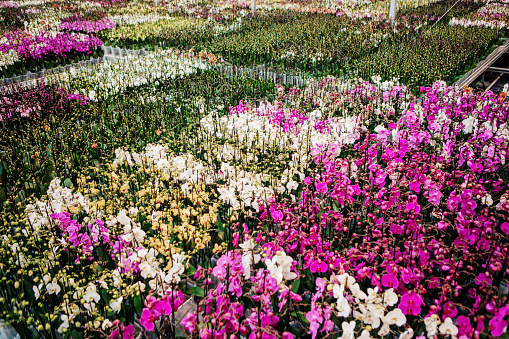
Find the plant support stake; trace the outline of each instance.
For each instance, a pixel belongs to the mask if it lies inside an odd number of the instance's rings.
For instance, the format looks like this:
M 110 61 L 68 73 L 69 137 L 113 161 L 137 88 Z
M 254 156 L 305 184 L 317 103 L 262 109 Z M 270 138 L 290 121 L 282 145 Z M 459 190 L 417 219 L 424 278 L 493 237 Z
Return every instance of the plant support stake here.
M 396 12 L 396 0 L 391 0 L 389 14 L 389 18 L 392 24 L 393 22 L 394 24 Z
M 461 1 L 462 0 L 457 0 L 441 17 L 434 23 L 430 29 L 431 29 L 439 22 L 440 22 L 443 17 L 453 8 L 454 8 L 457 3 Z
M 251 0 L 251 7 L 253 17 L 255 15 L 256 7 L 256 0 Z

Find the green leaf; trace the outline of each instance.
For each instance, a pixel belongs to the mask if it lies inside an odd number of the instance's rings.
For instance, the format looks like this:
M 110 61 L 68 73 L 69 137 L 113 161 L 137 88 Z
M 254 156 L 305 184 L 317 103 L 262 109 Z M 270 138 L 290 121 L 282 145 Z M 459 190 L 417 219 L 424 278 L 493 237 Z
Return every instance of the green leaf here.
M 78 332 L 79 331 L 74 330 L 72 332 L 72 338 L 77 339 L 83 339 L 82 335 Z
M 93 264 L 91 267 L 92 271 L 95 273 L 96 273 L 100 272 L 104 270 L 104 267 L 102 267 L 97 264 Z
M 49 144 L 46 150 L 47 155 L 48 157 L 51 156 L 51 151 L 53 147 L 52 144 Z
M 194 276 L 194 274 L 195 274 L 197 270 L 194 266 L 190 265 L 189 266 L 187 270 L 187 275 L 190 276 Z
M 198 287 L 193 287 L 186 290 L 187 295 L 188 294 L 197 296 L 202 297 L 204 297 L 204 290 L 202 288 Z
M 53 178 L 55 170 L 55 168 L 53 162 L 54 161 L 49 161 L 49 164 L 46 170 L 47 175 L 52 178 Z
M 221 217 L 218 217 L 216 222 L 216 226 L 217 226 L 219 231 L 224 231 L 224 227 L 222 222 L 220 218 Z
M 103 289 L 101 293 L 104 300 L 107 304 L 109 304 L 112 298 L 112 296 L 108 291 L 107 289 Z
M 36 298 L 35 297 L 33 289 L 33 285 L 29 282 L 30 281 L 24 280 L 25 289 L 30 297 L 32 299 Z
M 306 324 L 309 324 L 309 321 L 307 320 L 304 312 L 300 312 L 299 310 L 298 315 L 299 317 L 302 322 Z
M 106 260 L 106 258 L 102 249 L 103 248 L 97 247 L 96 250 L 96 252 L 99 258 L 103 260 Z
M 139 316 L 141 316 L 141 315 L 143 308 L 144 305 L 142 300 L 141 295 L 135 295 L 134 298 L 134 304 L 136 311 Z
M 0 203 L 2 203 L 6 201 L 7 199 L 7 197 L 5 191 L 1 186 L 0 188 Z
M 73 185 L 72 181 L 68 178 L 64 180 L 64 186 L 68 188 L 72 188 L 73 186 Z
M 292 285 L 292 291 L 293 293 L 297 293 L 298 290 L 300 286 L 300 278 L 299 280 L 295 280 L 291 285 Z
M 47 174 L 46 176 L 45 174 L 42 180 L 42 183 L 45 184 L 49 184 L 52 180 L 52 176 L 51 176 Z
M 215 223 L 218 228 L 218 235 L 223 241 L 225 238 L 225 229 L 223 225 L 223 223 L 220 218 L 221 217 L 218 217 L 216 223 Z

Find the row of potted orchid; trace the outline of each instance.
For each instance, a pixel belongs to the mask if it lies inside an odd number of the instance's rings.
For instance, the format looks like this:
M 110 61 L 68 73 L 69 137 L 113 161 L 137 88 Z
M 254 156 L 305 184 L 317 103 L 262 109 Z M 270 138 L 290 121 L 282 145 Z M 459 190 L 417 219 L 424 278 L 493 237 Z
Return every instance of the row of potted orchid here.
M 404 83 L 411 87 L 414 92 L 418 92 L 419 87 L 424 84 L 428 84 L 440 79 L 451 81 L 460 77 L 470 68 L 474 67 L 498 45 L 502 44 L 503 40 L 499 39 L 501 34 L 500 30 L 476 26 L 470 27 L 443 25 L 442 27 L 428 31 L 393 36 L 390 40 L 384 41 L 374 53 L 365 55 L 354 61 L 352 70 L 357 70 L 360 75 L 367 76 L 374 74 L 380 74 L 386 78 L 397 77 Z
M 470 20 L 465 18 L 461 19 L 453 18 L 449 21 L 449 25 L 453 26 L 457 25 L 465 27 L 485 27 L 495 29 L 502 29 L 506 27 L 506 23 L 505 21 L 497 20 L 488 21 L 484 20 Z
M 499 28 L 448 26 L 449 19 L 429 30 L 447 3 L 402 11 L 396 27 L 377 19 L 352 20 L 346 15 L 319 14 L 337 6 L 358 11 L 371 3 L 355 1 L 337 5 L 304 1 L 296 5 L 301 13 L 269 12 L 265 18 L 224 19 L 224 15 L 247 9 L 247 2 L 232 4 L 190 1 L 181 12 L 213 18 L 208 21 L 196 19 L 169 33 L 156 30 L 156 24 L 141 23 L 150 28 L 136 36 L 138 24 L 124 31 L 140 39 L 163 34 L 167 45 L 200 43 L 200 53 L 158 50 L 56 75 L 36 89 L 15 88 L 0 99 L 0 325 L 13 327 L 23 338 L 285 338 L 390 338 L 413 339 L 506 337 L 509 311 L 507 283 L 509 271 L 509 196 L 507 155 L 509 151 L 509 104 L 505 95 L 448 87 L 445 81 L 462 72 L 480 54 L 485 54 L 503 33 Z M 217 53 L 238 64 L 279 62 L 286 68 L 316 69 L 349 56 L 348 69 L 371 80 L 324 77 L 297 88 L 219 74 L 211 65 L 222 59 Z M 78 3 L 53 4 L 70 10 L 74 29 L 81 32 L 114 13 L 123 16 L 144 5 L 125 1 L 96 3 L 101 12 L 80 11 Z M 459 18 L 479 4 L 458 4 L 449 16 Z M 166 28 L 181 19 L 164 19 L 156 22 Z M 224 7 L 216 23 L 211 8 Z M 127 28 L 120 27 L 102 31 L 101 36 Z M 350 45 L 328 35 L 332 30 Z M 200 26 L 223 28 L 200 32 Z M 171 9 L 179 4 L 161 4 Z
M 144 111 L 130 115 L 128 127 L 137 127 L 136 131 L 124 128 L 122 124 L 108 129 L 116 132 L 110 138 L 132 138 L 132 132 L 141 133 L 138 124 L 145 119 L 151 119 L 154 109 L 160 112 L 167 111 L 163 106 L 154 107 L 153 101 L 159 96 L 173 100 L 163 105 L 174 106 L 173 113 L 162 117 L 170 120 L 165 125 L 176 126 L 180 129 L 186 128 L 175 110 L 179 106 L 177 102 L 187 102 L 196 97 L 205 100 L 207 105 L 213 103 L 226 107 L 246 96 L 251 97 L 264 96 L 274 92 L 272 83 L 253 81 L 246 78 L 225 78 L 216 72 L 207 71 L 208 66 L 197 60 L 184 61 L 183 67 L 178 65 L 179 56 L 158 56 L 148 56 L 161 66 L 156 69 L 150 68 L 150 63 L 132 58 L 133 63 L 108 63 L 97 69 L 99 73 L 94 76 L 88 69 L 89 79 L 78 69 L 70 70 L 68 75 L 51 77 L 48 81 L 52 89 L 45 89 L 38 100 L 45 101 L 44 97 L 55 98 L 63 96 L 51 93 L 60 87 L 67 93 L 84 98 L 88 104 L 77 109 L 78 105 L 71 106 L 72 111 L 61 113 L 66 116 L 79 117 L 82 121 L 61 126 L 70 129 L 64 135 L 73 135 L 72 131 L 79 127 L 81 144 L 76 145 L 68 139 L 64 144 L 49 142 L 44 136 L 55 132 L 54 137 L 58 137 L 57 128 L 50 121 L 57 123 L 62 118 L 56 112 L 49 121 L 39 123 L 38 114 L 44 106 L 36 100 L 27 100 L 34 95 L 24 94 L 18 97 L 8 93 L 21 91 L 16 85 L 8 92 L 4 92 L 5 99 L 2 113 L 4 120 L 2 124 L 2 152 L 5 168 L 0 169 L 3 179 L 8 185 L 0 187 L 0 197 L 10 196 L 9 192 L 25 190 L 25 194 L 40 194 L 41 190 L 45 191 L 44 185 L 52 180 L 45 176 L 53 166 L 45 156 L 47 151 L 56 147 L 64 147 L 52 155 L 58 165 L 62 162 L 60 157 L 70 153 L 76 148 L 89 149 L 96 154 L 111 154 L 119 145 L 104 149 L 107 144 L 99 141 L 103 136 L 103 126 L 99 131 L 87 122 L 86 116 L 104 117 L 109 121 L 109 113 L 102 113 L 102 108 L 106 105 L 117 112 L 132 111 L 134 106 Z M 29 143 L 36 146 L 37 160 L 24 164 L 22 148 L 8 149 L 14 145 L 22 145 L 31 138 L 36 138 Z M 165 123 L 149 120 L 150 129 L 144 132 L 158 138 Z M 44 134 L 32 134 L 33 124 L 44 130 Z M 21 112 L 34 113 L 29 115 L 29 119 L 20 117 Z M 90 149 L 92 143 L 100 143 L 101 148 Z M 53 109 L 51 105 L 42 111 L 50 114 Z M 78 167 L 81 165 L 70 160 L 69 166 Z M 50 99 L 49 103 L 53 102 L 57 109 L 59 100 Z M 37 184 L 24 187 L 25 181 Z M 187 121 L 189 113 L 184 113 L 183 120 Z M 28 171 L 24 170 L 26 164 L 32 168 Z M 46 131 L 44 126 L 51 127 L 51 132 Z M 10 118 L 3 112 L 12 112 Z M 129 80 L 129 74 L 137 78 Z M 68 154 L 67 159 L 76 159 Z M 184 112 L 190 111 L 182 106 Z M 156 134 L 157 127 L 162 129 Z M 150 93 L 159 93 L 156 97 Z M 171 122 L 176 118 L 178 123 Z M 90 140 L 92 135 L 96 136 Z
M 70 60 L 74 61 L 79 60 L 93 56 L 97 57 L 102 43 L 97 37 L 87 35 L 79 33 L 58 32 L 48 32 L 35 36 L 28 35 L 23 31 L 19 30 L 4 35 L 5 43 L 0 44 L 0 50 L 3 56 L 2 63 L 4 66 L 2 72 L 4 76 L 9 77 L 17 73 L 26 73 L 26 71 L 37 72 L 44 68 L 49 68 L 58 66 L 66 63 L 65 60 Z
M 215 4 L 193 2 L 188 6 L 206 6 L 209 20 L 205 21 L 174 16 L 173 4 L 164 4 L 159 8 L 136 2 L 124 4 L 120 7 L 102 7 L 100 11 L 77 4 L 73 12 L 65 11 L 53 17 L 56 12 L 45 9 L 44 20 L 30 20 L 28 31 L 41 32 L 41 36 L 27 37 L 26 53 L 16 55 L 10 48 L 8 53 L 2 53 L 5 76 L 11 76 L 15 73 L 35 72 L 43 68 L 67 63 L 67 54 L 71 53 L 74 59 L 86 59 L 101 41 L 127 48 L 154 47 L 154 45 L 187 49 L 191 47 L 223 55 L 227 61 L 237 64 L 268 64 L 277 68 L 296 68 L 310 72 L 341 74 L 360 69 L 363 76 L 386 73 L 387 78 L 398 76 L 415 90 L 420 85 L 440 79 L 449 80 L 465 72 L 464 63 L 473 63 L 489 51 L 487 47 L 497 41 L 495 37 L 504 35 L 499 24 L 491 34 L 475 29 L 466 34 L 460 30 L 439 29 L 439 38 L 452 41 L 453 37 L 465 35 L 476 43 L 472 46 L 469 41 L 459 41 L 462 46 L 471 46 L 455 62 L 445 62 L 446 55 L 433 59 L 436 63 L 421 66 L 410 76 L 403 70 L 393 73 L 400 68 L 398 60 L 390 60 L 389 72 L 382 71 L 387 68 L 377 61 L 401 46 L 414 58 L 422 60 L 423 56 L 415 52 L 429 50 L 416 45 L 413 40 L 426 42 L 437 38 L 436 34 L 427 34 L 428 29 L 451 4 L 447 2 L 400 10 L 396 29 L 391 29 L 389 23 L 368 17 L 361 20 L 353 20 L 340 11 L 333 17 L 329 14 L 307 14 L 271 11 L 266 18 L 248 18 L 246 9 L 237 11 L 237 19 L 225 19 L 228 7 L 221 3 L 216 11 Z M 88 38 L 90 43 L 76 42 L 82 47 L 75 49 L 72 44 L 64 44 L 71 49 L 60 58 L 48 57 L 40 45 L 56 45 L 47 42 L 45 36 L 54 30 L 47 31 L 47 26 L 78 32 L 96 33 L 100 36 Z M 480 7 L 480 3 L 461 3 L 453 8 L 442 24 L 465 22 L 456 19 Z M 87 38 L 81 33 L 58 33 L 57 40 L 74 41 Z M 366 4 L 345 2 L 338 5 L 352 8 L 360 8 Z M 456 49 L 456 43 L 445 43 L 444 54 Z M 141 23 L 133 24 L 137 20 L 130 20 L 134 13 L 138 13 Z M 324 8 L 337 6 L 323 2 Z M 10 41 L 4 45 L 12 47 L 14 42 Z M 19 32 L 6 35 L 19 36 Z M 36 57 L 45 55 L 44 61 Z M 92 45 L 86 48 L 81 44 Z
M 481 8 L 474 14 L 478 19 L 491 20 L 506 20 L 508 16 L 509 12 L 507 5 L 508 4 L 503 1 L 499 2 L 487 2 L 486 5 Z
M 293 1 L 289 2 L 274 0 L 257 0 L 257 9 L 262 11 L 287 10 L 299 12 L 314 13 L 330 13 L 328 14 L 340 13 L 353 19 L 359 19 L 370 18 L 380 20 L 388 17 L 390 5 L 390 1 L 351 0 L 343 1 L 318 0 L 316 1 Z M 212 3 L 205 1 L 188 4 L 172 1 L 168 2 L 167 7 L 172 8 L 180 8 L 187 13 L 200 13 L 202 18 L 208 16 L 205 12 L 220 12 L 224 11 L 228 13 L 233 9 L 235 11 L 249 10 L 250 6 L 250 1 L 213 1 Z M 398 2 L 399 10 L 421 6 L 426 6 L 435 2 L 426 0 L 406 0 Z
M 169 47 L 206 49 L 224 56 L 230 61 L 237 64 L 267 64 L 275 62 L 284 65 L 298 65 L 302 68 L 317 67 L 323 63 L 334 64 L 338 54 L 353 57 L 363 50 L 367 53 L 376 46 L 387 32 L 387 25 L 381 24 L 382 27 L 374 27 L 365 23 L 361 24 L 339 17 L 328 15 L 318 15 L 281 12 L 268 13 L 268 17 L 252 18 L 247 17 L 215 23 L 211 21 L 204 22 L 174 21 L 161 21 L 132 26 L 126 26 L 104 33 L 104 40 L 125 47 L 133 44 L 142 45 L 165 45 Z
M 123 58 L 105 61 L 92 67 L 77 69 L 72 68 L 68 71 L 48 76 L 46 81 L 69 89 L 74 92 L 87 96 L 91 101 L 101 101 L 111 96 L 125 91 L 129 89 L 156 82 L 164 81 L 170 79 L 179 79 L 210 68 L 212 62 L 217 59 L 214 55 L 201 53 L 197 55 L 183 53 L 172 50 L 160 50 L 153 52 L 146 52 L 143 56 L 129 55 Z
M 201 19 L 190 20 L 185 18 L 173 17 L 173 18 L 150 21 L 145 21 L 141 23 L 133 25 L 125 25 L 109 31 L 104 32 L 100 35 L 107 45 L 119 46 L 123 48 L 152 46 L 159 45 L 162 41 L 167 42 L 169 47 L 182 48 L 187 46 L 178 40 L 192 41 L 193 37 L 198 36 L 194 40 L 202 38 L 206 38 L 213 35 L 212 29 L 213 25 Z M 193 44 L 188 42 L 187 45 L 191 46 Z
M 156 84 L 86 105 L 71 118 L 47 118 L 31 125 L 30 145 L 20 146 L 27 171 L 44 158 L 60 179 L 52 179 L 43 198 L 10 197 L 3 215 L 2 317 L 21 329 L 41 336 L 129 338 L 151 332 L 157 337 L 187 336 L 205 338 L 255 337 L 276 338 L 310 337 L 375 338 L 391 334 L 406 338 L 501 336 L 506 331 L 508 314 L 506 293 L 499 287 L 506 278 L 509 231 L 505 156 L 509 150 L 508 107 L 504 96 L 453 89 L 440 82 L 421 90 L 425 97 L 418 101 L 398 80 L 345 81 L 330 77 L 309 83 L 305 89 L 277 87 L 278 101 L 244 100 L 226 110 L 213 102 L 217 86 L 208 87 L 208 98 L 188 102 Z M 194 92 L 206 92 L 185 77 Z M 79 124 L 84 131 L 72 133 Z
M 103 17 L 96 21 L 93 21 L 83 16 L 79 13 L 75 13 L 73 16 L 63 19 L 59 29 L 65 30 L 81 32 L 88 33 L 96 33 L 103 30 L 114 29 L 116 26 L 115 22 L 106 17 Z
M 162 20 L 163 25 L 171 26 L 177 24 L 175 28 L 193 26 L 199 22 L 174 17 L 175 10 L 166 6 L 156 7 L 150 2 L 127 2 L 119 6 L 102 6 L 96 3 L 72 1 L 64 5 L 56 2 L 26 5 L 8 2 L 1 8 L 5 13 L 0 15 L 6 26 L 2 39 L 3 51 L 0 55 L 4 76 L 10 77 L 14 74 L 24 74 L 28 71 L 36 72 L 41 69 L 66 64 L 69 55 L 74 59 L 88 58 L 90 52 L 100 54 L 96 47 L 102 43 L 94 35 L 102 31 L 107 31 L 114 28 L 118 25 L 131 25 L 135 23 L 149 23 Z M 57 49 L 57 54 L 61 53 L 59 46 L 66 46 L 65 56 L 56 59 L 53 53 L 46 53 L 45 49 Z M 87 39 L 94 42 L 88 49 L 83 46 L 72 46 L 78 44 L 82 44 Z M 17 53 L 11 52 L 21 48 L 31 53 Z M 216 31 L 228 30 L 232 27 L 217 27 Z M 120 28 L 116 34 L 123 39 L 124 34 Z M 144 30 L 138 27 L 139 33 Z M 15 27 L 21 30 L 16 32 Z
M 15 74 L 24 74 L 28 71 L 36 72 L 44 68 L 49 68 L 68 63 L 69 59 L 73 61 L 86 59 L 93 55 L 97 57 L 100 52 L 98 48 L 103 44 L 98 38 L 91 34 L 101 30 L 114 28 L 116 24 L 106 17 L 104 13 L 84 8 L 81 13 L 52 8 L 46 4 L 35 7 L 19 6 L 13 10 L 9 7 L 2 8 L 1 16 L 6 29 L 2 32 L 1 51 L 0 55 L 3 76 L 9 77 Z
M 461 75 L 489 52 L 493 45 L 501 42 L 496 38 L 504 36 L 504 25 L 458 25 L 458 19 L 479 8 L 481 3 L 460 3 L 447 12 L 453 3 L 447 2 L 402 10 L 398 14 L 398 21 L 392 26 L 389 22 L 370 19 L 353 20 L 342 14 L 315 14 L 281 11 L 272 11 L 260 17 L 252 18 L 248 16 L 235 19 L 202 20 L 174 19 L 123 26 L 100 34 L 101 38 L 109 44 L 127 48 L 144 46 L 149 49 L 155 46 L 187 49 L 191 47 L 222 55 L 226 61 L 237 65 L 262 64 L 281 69 L 291 68 L 321 74 L 341 74 L 356 72 L 363 76 L 381 75 L 387 78 L 398 76 L 417 93 L 419 86 L 440 79 L 450 80 Z M 432 32 L 429 28 L 434 25 L 445 11 L 447 15 Z M 433 44 L 441 44 L 438 57 L 434 52 Z M 400 50 L 405 52 L 397 52 L 398 57 L 392 59 L 393 52 Z M 434 53 L 432 58 L 421 53 Z M 409 59 L 416 60 L 412 63 L 404 62 Z M 405 69 L 401 62 L 410 68 Z M 448 22 L 454 28 L 447 27 Z

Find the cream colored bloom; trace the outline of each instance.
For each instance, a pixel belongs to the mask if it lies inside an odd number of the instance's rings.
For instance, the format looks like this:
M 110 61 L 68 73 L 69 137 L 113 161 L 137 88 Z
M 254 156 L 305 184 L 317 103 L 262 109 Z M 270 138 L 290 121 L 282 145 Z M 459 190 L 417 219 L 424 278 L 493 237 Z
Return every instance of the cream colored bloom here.
M 367 303 L 377 303 L 378 299 L 379 299 L 378 292 L 379 289 L 377 285 L 374 289 L 370 288 L 367 289 L 367 298 L 365 298 Z
M 122 209 L 117 216 L 116 219 L 117 222 L 124 226 L 129 225 L 130 225 L 131 221 L 131 219 L 128 215 L 127 217 L 127 211 L 123 209 Z
M 355 330 L 356 322 L 354 321 L 350 321 L 349 323 L 345 321 L 342 324 L 342 331 L 343 329 L 342 336 L 339 338 L 344 339 L 354 339 Z
M 349 287 L 349 288 L 352 293 L 353 296 L 361 300 L 365 300 L 367 297 L 366 293 L 363 292 L 360 288 L 359 284 L 357 283 L 354 284 Z
M 68 316 L 64 314 L 62 314 L 61 317 L 62 323 L 57 330 L 59 333 L 63 333 L 64 328 L 69 328 Z
M 464 125 L 463 132 L 468 134 L 473 132 L 475 126 L 476 127 L 477 127 L 478 121 L 472 116 L 471 116 L 466 119 L 463 120 L 462 123 Z
M 371 339 L 370 333 L 366 330 L 363 330 L 361 334 L 357 339 Z
M 242 249 L 242 263 L 244 270 L 244 278 L 247 279 L 251 276 L 251 267 L 254 261 L 254 264 L 258 263 L 261 259 L 261 255 L 256 253 L 255 252 L 255 247 L 256 245 L 252 238 L 251 238 L 238 246 Z
M 399 339 L 411 339 L 413 337 L 414 333 L 414 332 L 412 328 L 407 328 L 406 331 L 402 332 L 400 335 Z
M 345 297 L 342 296 L 342 297 L 337 300 L 337 304 L 336 308 L 338 312 L 338 314 L 337 312 L 338 317 L 345 317 L 345 318 L 349 316 L 351 312 L 351 307 L 348 301 Z
M 284 251 L 278 251 L 277 255 L 274 255 L 272 259 L 267 259 L 265 262 L 267 268 L 273 277 L 277 280 L 279 285 L 283 279 L 288 280 L 292 280 L 297 278 L 297 273 L 291 272 L 291 268 L 293 263 L 293 258 L 289 256 L 288 257 Z
M 487 206 L 491 206 L 493 204 L 493 200 L 491 196 L 491 195 L 488 194 L 486 195 L 485 196 L 481 198 L 482 203 L 486 204 Z
M 398 297 L 396 293 L 394 292 L 393 288 L 390 288 L 383 293 L 383 302 L 384 306 L 394 306 L 398 301 Z
M 381 336 L 385 336 L 389 334 L 390 332 L 390 325 L 386 323 L 385 322 L 378 332 L 378 335 Z
M 334 284 L 332 289 L 334 298 L 339 299 L 339 298 L 343 298 L 344 289 L 344 285 L 340 284 Z
M 436 319 L 431 317 L 428 317 L 424 319 L 424 321 L 426 328 L 428 338 L 430 338 L 437 334 L 437 321 Z
M 452 319 L 448 317 L 449 318 L 446 318 L 444 322 L 440 325 L 439 330 L 441 334 L 451 336 L 456 336 L 458 333 L 458 328 L 453 324 Z
M 395 309 L 387 313 L 384 318 L 384 323 L 386 323 L 390 325 L 396 325 L 399 327 L 405 324 L 407 320 L 406 317 L 399 308 L 395 308 Z
M 37 286 L 33 285 L 34 296 L 36 300 L 39 299 L 42 286 L 44 285 L 42 283 Z
M 338 276 L 337 277 L 338 282 L 344 285 L 348 288 L 356 282 L 355 278 L 346 273 L 343 274 Z
M 103 322 L 101 327 L 103 331 L 105 331 L 113 325 L 111 321 L 109 319 L 105 319 Z
M 123 300 L 123 298 L 121 295 L 118 299 L 110 301 L 110 305 L 109 305 L 114 312 L 118 314 L 120 312 Z
M 54 294 L 58 295 L 61 290 L 60 286 L 56 283 L 53 282 L 46 284 L 46 289 L 48 292 L 48 294 Z

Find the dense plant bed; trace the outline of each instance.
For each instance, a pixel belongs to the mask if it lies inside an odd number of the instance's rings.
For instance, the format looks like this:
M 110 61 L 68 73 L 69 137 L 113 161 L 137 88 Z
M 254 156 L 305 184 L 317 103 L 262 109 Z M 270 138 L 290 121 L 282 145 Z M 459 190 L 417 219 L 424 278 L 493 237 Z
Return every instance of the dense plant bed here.
M 191 20 L 181 17 L 172 17 L 174 18 L 154 21 L 149 21 L 134 25 L 125 25 L 112 30 L 102 33 L 101 36 L 107 44 L 124 48 L 130 48 L 133 46 L 150 46 L 159 45 L 162 41 L 166 41 L 168 46 L 177 47 L 183 47 L 195 43 L 196 39 L 205 39 L 209 36 L 214 36 L 210 25 L 204 20 L 197 19 Z
M 79 173 L 95 163 L 104 155 L 111 155 L 115 148 L 129 140 L 136 142 L 133 146 L 144 148 L 143 144 L 163 139 L 162 130 L 184 130 L 199 117 L 200 107 L 202 112 L 206 108 L 219 106 L 224 109 L 246 97 L 259 98 L 275 96 L 274 84 L 246 79 L 224 79 L 214 72 L 207 71 L 198 75 L 176 80 L 166 80 L 160 79 L 158 84 L 140 84 L 126 92 L 101 96 L 104 90 L 96 88 L 98 94 L 90 95 L 91 89 L 84 84 L 79 77 L 74 81 L 73 91 L 80 94 L 66 94 L 68 90 L 59 90 L 54 87 L 15 92 L 4 97 L 2 114 L 3 118 L 0 146 L 1 176 L 3 185 L 0 189 L 0 201 L 19 199 L 18 192 L 23 196 L 38 195 L 45 192 L 54 173 L 66 173 L 74 180 Z M 69 100 L 69 96 L 74 97 L 81 96 L 81 100 Z M 138 140 L 136 136 L 143 132 L 144 140 Z M 85 100 L 86 106 L 78 106 L 79 102 Z M 154 110 L 160 113 L 157 118 L 153 116 Z M 84 153 L 75 153 L 75 149 L 82 149 Z M 95 100 L 103 98 L 100 102 L 90 101 L 90 97 Z M 71 101 L 75 102 L 75 106 L 69 106 Z M 62 100 L 70 103 L 62 105 Z M 9 119 L 8 112 L 13 112 Z
M 23 338 L 148 338 L 257 339 L 328 338 L 473 339 L 507 337 L 509 253 L 509 167 L 505 159 L 509 151 L 509 104 L 506 93 L 474 92 L 471 88 L 449 88 L 446 82 L 492 48 L 504 31 L 498 28 L 450 26 L 446 20 L 429 29 L 449 2 L 410 10 L 410 0 L 395 27 L 370 10 L 386 6 L 388 2 L 352 1 L 330 6 L 304 0 L 292 5 L 297 12 L 271 11 L 282 6 L 275 0 L 266 4 L 270 11 L 254 19 L 244 15 L 246 4 L 199 1 L 182 4 L 180 11 L 195 20 L 174 17 L 175 3 L 155 10 L 142 2 L 116 1 L 52 3 L 51 23 L 32 20 L 10 44 L 17 46 L 23 38 L 35 39 L 41 25 L 48 37 L 96 32 L 118 44 L 192 46 L 199 52 L 161 49 L 50 75 L 39 88 L 14 88 L 1 94 L 0 112 L 0 322 L 15 329 Z M 347 72 L 351 78 L 308 78 L 304 87 L 292 87 L 216 72 L 226 68 L 223 58 L 238 65 L 263 65 L 246 73 L 269 69 L 299 70 L 314 74 Z M 464 16 L 481 5 L 461 2 L 448 16 Z M 234 19 L 214 10 L 223 6 Z M 0 7 L 17 8 L 17 4 L 0 3 Z
M 416 32 L 408 32 L 407 34 L 394 36 L 381 43 L 377 52 L 361 57 L 353 63 L 353 69 L 358 70 L 360 75 L 380 74 L 386 79 L 396 77 L 406 84 L 415 89 L 424 84 L 429 84 L 439 79 L 450 80 L 455 76 L 463 74 L 467 66 L 474 65 L 487 54 L 491 46 L 499 41 L 500 31 L 486 28 L 473 27 L 467 28 L 459 26 L 441 26 L 430 31 Z
M 127 337 L 153 331 L 155 336 L 229 337 L 236 334 L 272 338 L 312 337 L 379 337 L 394 333 L 403 337 L 420 336 L 503 335 L 509 307 L 499 287 L 507 268 L 508 243 L 507 170 L 505 156 L 509 150 L 507 123 L 509 109 L 504 97 L 448 88 L 443 81 L 422 89 L 425 98 L 417 102 L 404 86 L 396 82 L 341 81 L 331 78 L 309 83 L 305 89 L 277 87 L 278 101 L 257 101 L 248 97 L 270 94 L 271 85 L 246 81 L 232 82 L 207 72 L 179 80 L 144 86 L 89 103 L 66 117 L 55 115 L 8 129 L 2 141 L 2 182 L 8 183 L 8 200 L 3 203 L 2 226 L 2 316 L 28 338 L 32 330 L 43 338 L 60 333 L 65 337 Z M 232 98 L 248 98 L 226 108 Z
M 441 13 L 445 12 L 452 3 L 436 4 L 427 7 L 407 10 L 401 13 L 395 30 L 388 22 L 368 19 L 358 20 L 327 14 L 316 14 L 282 11 L 276 11 L 253 18 L 245 17 L 232 21 L 208 22 L 188 21 L 184 19 L 153 22 L 123 27 L 103 33 L 103 39 L 119 46 L 154 46 L 187 48 L 191 47 L 221 55 L 225 60 L 236 65 L 252 65 L 261 64 L 279 69 L 296 69 L 317 75 L 325 73 L 339 75 L 353 71 L 362 76 L 381 75 L 387 79 L 397 76 L 416 93 L 421 85 L 430 84 L 439 79 L 450 80 L 456 76 L 464 73 L 465 69 L 487 54 L 489 48 L 504 34 L 503 30 L 478 27 L 465 28 L 460 26 L 448 27 L 448 16 L 463 15 L 470 10 L 474 10 L 480 5 L 472 4 L 460 4 L 451 11 L 446 18 L 430 31 L 431 25 L 435 23 Z
M 96 59 L 104 56 L 104 53 L 102 49 L 96 49 L 93 53 L 81 52 L 82 53 L 77 52 L 71 53 L 63 57 L 49 57 L 42 59 L 34 59 L 30 60 L 16 61 L 7 67 L 3 69 L 0 73 L 3 77 L 9 78 L 18 75 L 24 75 L 29 72 L 36 73 L 44 70 L 48 70 L 57 67 L 88 60 L 92 58 Z
M 27 71 L 36 72 L 46 68 L 52 68 L 70 62 L 74 62 L 87 59 L 91 57 L 97 57 L 103 52 L 98 48 L 103 44 L 98 38 L 76 33 L 59 33 L 55 34 L 48 32 L 33 37 L 21 31 L 16 31 L 5 35 L 7 42 L 0 45 L 0 50 L 2 54 L 4 64 L 1 70 L 3 77 L 10 77 L 16 74 L 21 75 L 27 73 Z
M 62 23 L 60 26 L 60 30 L 66 30 L 87 33 L 87 34 L 100 32 L 99 31 L 111 29 L 116 27 L 116 25 L 111 19 L 107 18 L 103 12 L 96 12 L 86 13 L 82 16 L 79 12 L 67 18 L 62 19 Z
M 99 56 L 102 52 L 99 48 L 103 43 L 94 35 L 98 31 L 115 27 L 115 23 L 110 20 L 103 11 L 97 10 L 85 9 L 87 3 L 82 4 L 79 8 L 73 8 L 74 12 L 63 9 L 57 10 L 49 4 L 39 4 L 35 6 L 19 6 L 14 2 L 12 6 L 0 7 L 0 27 L 1 36 L 0 41 L 0 71 L 3 76 L 10 77 L 15 74 L 23 75 L 29 72 L 35 72 L 57 66 Z
M 325 64 L 341 64 L 345 58 L 354 58 L 373 49 L 386 32 L 388 24 L 359 22 L 333 15 L 326 15 L 281 11 L 277 11 L 254 18 L 247 17 L 237 20 L 224 21 L 219 24 L 208 22 L 203 25 L 188 23 L 187 28 L 178 21 L 158 22 L 124 27 L 104 33 L 104 38 L 124 47 L 132 43 L 150 45 L 163 43 L 169 47 L 194 47 L 199 50 L 203 49 L 221 54 L 228 60 L 238 64 L 276 64 L 309 69 L 313 68 L 322 69 Z

